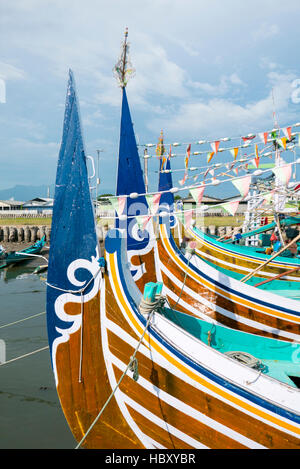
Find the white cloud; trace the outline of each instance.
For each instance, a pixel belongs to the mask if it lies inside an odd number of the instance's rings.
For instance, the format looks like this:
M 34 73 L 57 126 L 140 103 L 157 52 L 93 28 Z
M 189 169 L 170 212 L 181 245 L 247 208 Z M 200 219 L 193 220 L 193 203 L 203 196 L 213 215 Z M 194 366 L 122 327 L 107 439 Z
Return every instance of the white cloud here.
M 279 120 L 279 124 L 293 123 L 293 119 L 297 119 L 297 110 L 289 110 L 288 104 L 291 97 L 291 84 L 295 78 L 294 73 L 286 73 L 270 72 L 268 75 L 269 93 L 264 97 L 256 101 L 250 100 L 244 105 L 238 104 L 231 99 L 213 98 L 206 100 L 195 100 L 184 103 L 180 105 L 172 119 L 166 119 L 162 122 L 158 123 L 156 119 L 152 122 L 148 124 L 151 130 L 157 129 L 159 124 L 163 128 L 170 134 L 175 135 L 187 135 L 197 137 L 205 136 L 217 138 L 223 136 L 249 134 L 247 133 L 262 131 L 273 127 L 273 110 L 272 87 L 274 95 L 276 113 Z
M 231 90 L 232 92 L 233 87 L 238 86 L 245 86 L 245 84 L 236 73 L 234 73 L 228 76 L 222 75 L 218 84 L 214 85 L 210 83 L 201 82 L 195 81 L 191 81 L 188 83 L 193 89 L 200 90 L 206 93 L 211 95 L 218 96 L 224 95 Z
M 257 30 L 253 31 L 252 36 L 252 38 L 256 41 L 262 41 L 266 39 L 268 39 L 279 34 L 280 30 L 277 24 L 268 24 L 264 22 L 261 25 Z
M 0 61 L 0 78 L 4 79 L 5 80 L 14 80 L 25 79 L 26 76 L 25 71 L 11 64 Z

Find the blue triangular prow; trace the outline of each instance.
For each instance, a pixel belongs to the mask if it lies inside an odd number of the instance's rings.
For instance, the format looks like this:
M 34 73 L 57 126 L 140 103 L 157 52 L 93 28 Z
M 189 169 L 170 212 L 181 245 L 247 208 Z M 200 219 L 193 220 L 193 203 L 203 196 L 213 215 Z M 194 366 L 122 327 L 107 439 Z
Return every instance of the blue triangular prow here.
M 62 140 L 58 160 L 51 232 L 51 243 L 49 253 L 47 299 L 47 317 L 50 348 L 53 342 L 60 334 L 57 329 L 65 328 L 66 324 L 58 319 L 55 313 L 55 303 L 58 297 L 68 290 L 76 290 L 67 274 L 70 265 L 79 259 L 90 261 L 96 254 L 98 247 L 95 225 L 95 220 L 88 179 L 88 175 L 78 102 L 73 74 L 70 69 L 67 91 L 64 119 Z M 77 274 L 77 279 L 84 283 L 90 279 L 91 274 L 88 270 L 81 268 Z
M 158 192 L 165 191 L 167 191 L 173 188 L 172 177 L 172 173 L 170 172 L 161 172 L 160 170 L 159 175 Z M 159 208 L 162 209 L 162 206 L 168 206 L 168 209 L 169 213 L 172 209 L 173 211 L 174 199 L 174 194 L 170 192 L 164 192 L 166 193 L 162 193 L 160 200 Z M 171 171 L 171 167 L 170 158 L 168 158 L 166 163 L 165 170 L 170 171 Z M 160 159 L 160 169 L 161 167 L 161 157 Z
M 122 88 L 122 101 L 121 122 L 120 137 L 119 154 L 117 175 L 116 196 L 127 195 L 134 193 L 140 194 L 145 194 L 145 185 L 133 127 L 125 88 Z M 127 206 L 125 209 L 129 218 L 125 220 L 116 219 L 116 227 L 122 228 L 127 230 L 127 250 L 136 249 L 143 249 L 143 245 L 148 243 L 148 235 L 144 233 L 136 239 L 132 231 L 136 230 L 136 221 L 133 215 L 147 215 L 148 211 L 148 206 L 145 195 L 141 195 L 134 198 L 127 197 Z M 145 234 L 146 238 L 142 238 Z

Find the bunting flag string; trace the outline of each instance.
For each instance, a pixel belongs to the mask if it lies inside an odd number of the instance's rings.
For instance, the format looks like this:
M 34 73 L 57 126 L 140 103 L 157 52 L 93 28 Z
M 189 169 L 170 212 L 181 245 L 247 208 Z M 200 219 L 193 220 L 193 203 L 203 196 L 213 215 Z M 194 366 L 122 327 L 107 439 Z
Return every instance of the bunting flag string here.
M 294 127 L 300 127 L 300 122 L 298 122 L 288 126 L 269 130 L 261 132 L 257 132 L 257 134 L 249 134 L 245 136 L 237 136 L 225 137 L 217 139 L 211 140 L 207 139 L 203 139 L 192 142 L 192 144 L 199 145 L 207 144 L 211 144 L 212 148 L 215 153 L 219 146 L 220 142 L 226 142 L 234 140 L 242 140 L 247 145 L 258 136 L 262 141 L 265 145 L 270 134 L 272 139 L 278 138 L 281 130 L 284 133 L 288 140 L 291 140 L 293 136 L 292 129 Z M 151 143 L 141 144 L 137 145 L 150 148 L 161 145 L 163 145 L 162 141 L 161 143 L 155 144 Z M 188 143 L 174 142 L 170 144 L 174 147 L 177 147 L 183 145 L 188 145 Z

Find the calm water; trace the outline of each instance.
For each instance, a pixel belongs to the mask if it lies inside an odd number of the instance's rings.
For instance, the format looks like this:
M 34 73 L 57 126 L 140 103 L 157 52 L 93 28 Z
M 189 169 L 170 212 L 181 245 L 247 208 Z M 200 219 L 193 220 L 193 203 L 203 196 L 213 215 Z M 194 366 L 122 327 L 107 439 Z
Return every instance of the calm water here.
M 0 366 L 0 449 L 51 449 L 74 448 L 76 444 L 63 415 L 56 392 L 50 361 L 49 349 L 46 349 L 35 354 L 7 364 Z M 45 314 L 8 327 L 1 327 L 7 324 L 45 311 L 45 295 L 46 291 L 45 280 L 46 274 L 37 275 L 32 273 L 33 268 L 19 266 L 5 271 L 0 270 L 0 338 L 6 343 L 6 361 L 44 347 L 48 345 Z

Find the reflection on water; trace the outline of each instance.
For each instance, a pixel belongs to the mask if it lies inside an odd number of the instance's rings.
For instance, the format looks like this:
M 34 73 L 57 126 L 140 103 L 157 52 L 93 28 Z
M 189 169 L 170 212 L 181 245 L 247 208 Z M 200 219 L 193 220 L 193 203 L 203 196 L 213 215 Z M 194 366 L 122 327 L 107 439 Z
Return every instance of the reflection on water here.
M 43 448 L 74 448 L 76 444 L 63 415 L 56 392 L 50 361 L 49 348 L 37 353 L 0 366 L 0 449 Z M 5 341 L 5 349 L 6 361 L 16 358 L 47 346 L 46 314 L 41 314 L 23 322 L 16 322 L 45 311 L 46 273 L 38 275 L 33 274 L 33 267 L 19 265 L 0 271 L 0 340 Z M 12 323 L 17 323 L 7 327 L 1 327 Z

